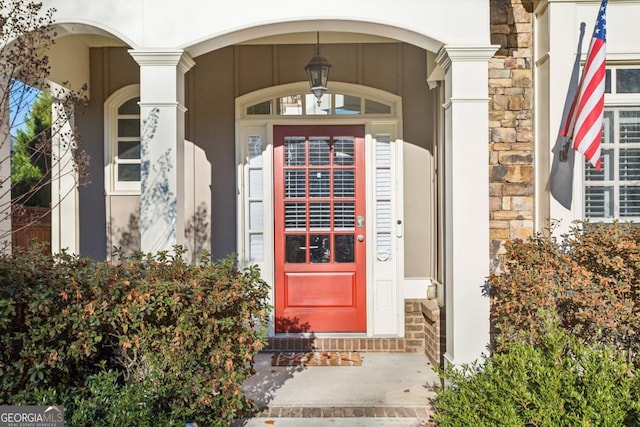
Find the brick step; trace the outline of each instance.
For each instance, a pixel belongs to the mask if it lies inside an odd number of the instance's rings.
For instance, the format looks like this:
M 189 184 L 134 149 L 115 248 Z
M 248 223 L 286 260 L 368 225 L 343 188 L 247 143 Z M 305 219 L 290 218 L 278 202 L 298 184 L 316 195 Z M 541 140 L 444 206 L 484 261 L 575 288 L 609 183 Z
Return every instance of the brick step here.
M 446 342 L 444 332 L 445 314 L 443 308 L 439 307 L 436 301 L 423 299 L 405 300 L 405 314 L 404 337 L 392 338 L 334 338 L 318 337 L 301 334 L 282 335 L 268 338 L 268 346 L 263 350 L 268 351 L 339 351 L 382 352 L 404 352 L 409 353 L 424 352 L 432 364 L 437 365 L 442 363 L 442 356 L 445 351 Z
M 433 411 L 431 407 L 268 407 L 253 415 L 253 418 L 410 418 L 429 419 Z
M 270 337 L 268 346 L 264 351 L 359 351 L 364 352 L 368 351 L 383 352 L 417 352 L 423 350 L 415 346 L 413 347 L 407 345 L 407 340 L 403 338 L 315 338 L 293 337 Z

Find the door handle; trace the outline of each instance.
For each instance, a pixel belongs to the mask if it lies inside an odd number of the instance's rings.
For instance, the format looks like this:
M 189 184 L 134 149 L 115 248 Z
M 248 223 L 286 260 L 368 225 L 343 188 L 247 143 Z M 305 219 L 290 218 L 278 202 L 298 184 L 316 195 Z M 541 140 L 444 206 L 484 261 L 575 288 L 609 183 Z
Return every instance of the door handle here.
M 356 236 L 358 237 L 357 238 L 358 242 L 363 242 L 364 240 L 364 235 L 360 234 Z
M 402 222 L 401 220 L 397 220 L 396 229 L 396 236 L 399 238 L 403 236 L 403 229 Z

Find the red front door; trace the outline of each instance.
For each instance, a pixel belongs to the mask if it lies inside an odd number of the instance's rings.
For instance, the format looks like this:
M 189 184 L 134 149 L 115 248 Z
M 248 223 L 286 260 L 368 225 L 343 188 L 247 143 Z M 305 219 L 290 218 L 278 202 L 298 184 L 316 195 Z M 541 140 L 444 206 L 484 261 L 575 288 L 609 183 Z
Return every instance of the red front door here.
M 364 126 L 314 126 L 274 126 L 275 256 L 275 274 L 276 332 L 366 332 L 365 263 L 365 233 Z

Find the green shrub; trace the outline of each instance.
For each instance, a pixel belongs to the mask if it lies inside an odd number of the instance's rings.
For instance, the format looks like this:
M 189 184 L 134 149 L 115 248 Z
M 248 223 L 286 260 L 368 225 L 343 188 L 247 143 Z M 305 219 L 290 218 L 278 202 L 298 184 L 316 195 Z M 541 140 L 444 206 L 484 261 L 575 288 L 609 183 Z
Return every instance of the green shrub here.
M 505 343 L 502 352 L 494 354 L 479 364 L 451 367 L 440 373 L 451 386 L 437 393 L 435 401 L 436 412 L 434 418 L 442 427 L 457 426 L 463 427 L 474 426 L 546 426 L 551 427 L 574 426 L 610 426 L 639 425 L 638 406 L 638 380 L 630 374 L 632 368 L 617 351 L 600 344 L 584 344 L 547 321 L 546 332 L 539 334 L 537 346 L 527 342 Z
M 171 425 L 164 412 L 156 413 L 153 410 L 155 406 L 143 382 L 124 386 L 120 382 L 120 374 L 116 371 L 106 370 L 90 376 L 86 380 L 86 387 L 81 394 L 76 397 L 72 405 L 73 409 L 67 417 L 70 425 L 79 426 L 126 426 L 149 427 L 159 425 Z
M 225 425 L 252 406 L 242 393 L 241 383 L 252 374 L 254 356 L 265 344 L 265 328 L 269 307 L 266 302 L 269 289 L 255 268 L 237 271 L 235 258 L 231 257 L 215 264 L 188 265 L 183 262 L 181 248 L 175 248 L 176 254 L 140 255 L 113 263 L 98 263 L 64 253 L 55 257 L 44 255 L 37 251 L 0 256 L 0 404 L 24 404 L 52 399 L 46 403 L 64 404 L 73 425 L 115 426 L 109 417 L 131 420 L 131 425 L 184 425 L 184 420 L 192 418 L 205 425 Z
M 489 278 L 492 330 L 491 355 L 479 364 L 448 368 L 440 373 L 450 386 L 438 393 L 435 401 L 437 421 L 443 426 L 605 426 L 640 425 L 639 407 L 640 383 L 636 373 L 640 363 L 640 342 L 636 331 L 640 330 L 640 247 L 640 228 L 629 224 L 593 224 L 582 222 L 577 224 L 560 240 L 541 233 L 525 241 L 517 240 L 507 242 L 504 271 L 493 273 Z

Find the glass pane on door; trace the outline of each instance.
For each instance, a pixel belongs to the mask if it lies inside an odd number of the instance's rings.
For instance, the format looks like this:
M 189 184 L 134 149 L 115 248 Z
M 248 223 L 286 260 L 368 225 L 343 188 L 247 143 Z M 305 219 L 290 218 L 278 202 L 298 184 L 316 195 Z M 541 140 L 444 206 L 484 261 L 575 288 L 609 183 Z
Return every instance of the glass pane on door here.
M 355 262 L 354 242 L 355 238 L 356 175 L 354 158 L 355 150 L 355 138 L 348 136 L 335 137 L 321 136 L 289 136 L 284 138 L 284 149 L 283 192 L 286 251 L 285 259 L 287 263 L 338 263 Z M 341 234 L 333 234 L 337 230 Z M 304 236 L 299 233 L 304 231 Z

